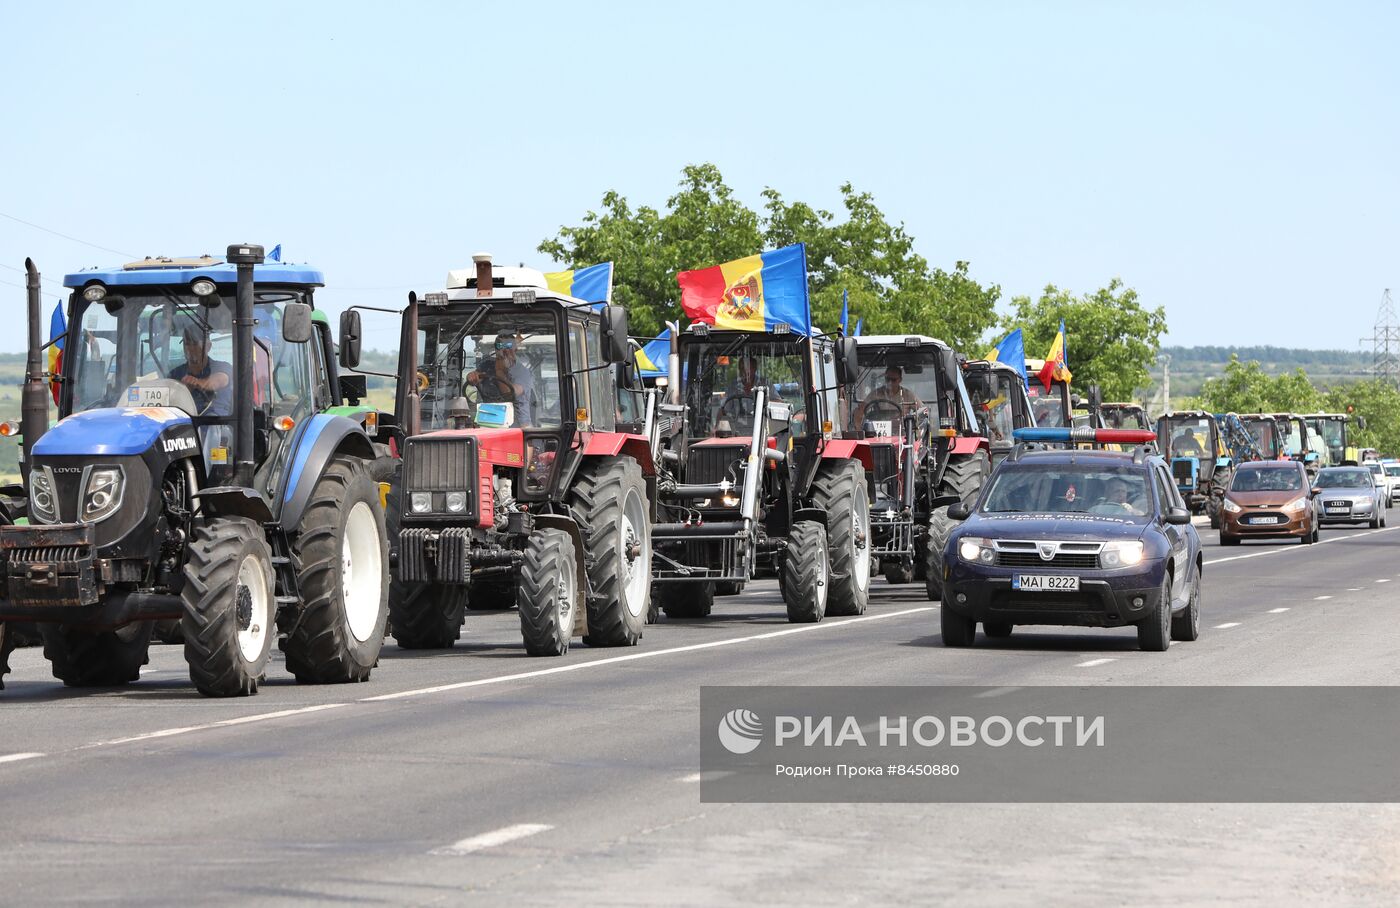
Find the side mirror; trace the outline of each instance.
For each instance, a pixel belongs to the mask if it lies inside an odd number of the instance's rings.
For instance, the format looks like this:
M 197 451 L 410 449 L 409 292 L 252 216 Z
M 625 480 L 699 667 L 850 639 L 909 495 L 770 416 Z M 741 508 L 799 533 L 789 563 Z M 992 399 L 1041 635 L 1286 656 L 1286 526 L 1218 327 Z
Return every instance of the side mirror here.
M 1089 405 L 1091 409 L 1098 410 L 1102 405 L 1102 392 L 1100 386 L 1096 383 L 1090 385 L 1089 392 Z
M 605 358 L 608 363 L 624 363 L 632 360 L 627 315 L 623 307 L 615 305 L 608 305 L 603 307 L 601 315 Z
M 353 406 L 358 404 L 367 397 L 367 380 L 365 375 L 359 374 L 347 374 L 338 377 L 338 383 L 342 399 L 348 404 Z
M 310 340 L 312 336 L 312 308 L 309 304 L 292 302 L 285 305 L 282 312 L 282 334 L 283 340 L 289 343 L 304 343 Z
M 961 377 L 961 369 L 957 361 L 956 355 L 951 355 L 942 357 L 942 375 L 944 386 L 951 390 L 957 388 Z
M 1361 415 L 1356 415 L 1356 423 L 1358 428 L 1363 430 L 1367 428 L 1367 421 L 1365 417 Z
M 1172 507 L 1168 511 L 1164 519 L 1167 524 L 1176 525 L 1189 525 L 1191 522 L 1191 514 L 1187 509 L 1183 508 Z
M 1315 486 L 1310 489 L 1310 496 L 1316 496 L 1322 494 L 1322 490 L 1320 486 Z
M 352 308 L 341 313 L 339 331 L 339 363 L 343 368 L 352 369 L 358 367 L 361 359 L 362 327 L 360 313 Z
M 835 363 L 838 381 L 842 384 L 849 384 L 856 379 L 859 366 L 858 345 L 854 337 L 842 337 L 837 340 Z
M 791 419 L 791 408 L 788 404 L 780 402 L 768 402 L 767 407 L 767 418 L 769 422 L 770 432 L 775 435 L 787 430 Z
M 946 513 L 948 518 L 957 521 L 964 521 L 970 517 L 971 511 L 965 502 L 959 502 L 948 506 Z

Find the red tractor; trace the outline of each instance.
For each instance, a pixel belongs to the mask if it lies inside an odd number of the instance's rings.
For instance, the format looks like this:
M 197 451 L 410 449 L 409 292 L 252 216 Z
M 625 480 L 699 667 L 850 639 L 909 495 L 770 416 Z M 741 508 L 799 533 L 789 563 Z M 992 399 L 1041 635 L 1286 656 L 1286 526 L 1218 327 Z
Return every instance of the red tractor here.
M 393 568 L 390 601 L 392 632 L 400 646 L 410 649 L 449 648 L 459 637 L 469 596 L 492 598 L 517 606 L 526 651 L 533 655 L 562 655 L 576 635 L 592 646 L 634 646 L 644 631 L 651 585 L 651 535 L 655 481 L 652 440 L 644 433 L 652 415 L 652 393 L 617 388 L 618 365 L 632 359 L 625 312 L 619 307 L 595 305 L 548 290 L 541 274 L 528 269 L 492 268 L 489 256 L 479 255 L 475 272 L 451 272 L 446 292 L 410 296 L 402 320 L 396 416 L 401 467 L 392 478 L 386 504 Z M 342 318 L 341 362 L 352 369 L 359 362 L 360 315 L 352 308 Z M 639 397 L 621 407 L 619 395 Z

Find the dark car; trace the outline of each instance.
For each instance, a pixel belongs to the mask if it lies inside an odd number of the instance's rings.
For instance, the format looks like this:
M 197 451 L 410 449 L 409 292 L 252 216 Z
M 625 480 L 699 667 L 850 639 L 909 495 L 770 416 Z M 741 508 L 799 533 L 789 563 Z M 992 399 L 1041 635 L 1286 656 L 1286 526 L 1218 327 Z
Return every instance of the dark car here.
M 1007 637 L 1016 625 L 1057 625 L 1101 627 L 1136 626 L 1142 650 L 1165 651 L 1170 640 L 1189 641 L 1198 638 L 1202 558 L 1200 541 L 1166 461 L 1147 447 L 1124 453 L 1098 450 L 1029 450 L 1023 444 L 994 471 L 973 509 L 954 507 L 949 515 L 964 518 L 945 549 L 946 579 L 941 611 L 942 639 L 947 646 L 971 646 L 979 621 L 988 637 Z

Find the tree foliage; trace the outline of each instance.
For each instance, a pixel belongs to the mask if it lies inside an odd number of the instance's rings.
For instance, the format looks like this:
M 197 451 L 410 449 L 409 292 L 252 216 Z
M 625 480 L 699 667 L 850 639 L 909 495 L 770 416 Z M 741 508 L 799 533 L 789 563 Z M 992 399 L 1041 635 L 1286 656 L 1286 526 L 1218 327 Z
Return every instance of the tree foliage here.
M 1290 373 L 1274 376 L 1268 375 L 1257 361 L 1242 362 L 1237 354 L 1232 354 L 1221 376 L 1206 379 L 1197 402 L 1201 408 L 1216 413 L 1230 412 L 1243 413 L 1272 412 L 1306 413 L 1315 411 L 1321 404 L 1322 397 L 1301 367 Z
M 1083 389 L 1097 382 L 1106 400 L 1129 400 L 1137 390 L 1149 387 L 1149 371 L 1160 348 L 1160 338 L 1167 328 L 1163 308 L 1146 309 L 1139 301 L 1137 292 L 1115 277 L 1108 286 L 1081 297 L 1049 284 L 1036 301 L 1025 295 L 1012 298 L 1013 313 L 1001 322 L 1006 331 L 1022 327 L 1027 357 L 1044 358 L 1063 320 L 1066 328 L 1066 356 L 1075 387 Z
M 994 306 L 1001 293 L 998 285 L 983 286 L 969 275 L 968 263 L 958 261 L 951 272 L 933 267 L 914 250 L 914 240 L 901 224 L 891 223 L 868 193 L 859 192 L 849 183 L 840 186 L 843 216 L 799 201 L 787 201 L 776 189 L 764 189 L 761 213 L 737 200 L 714 164 L 687 165 L 678 192 L 667 200 L 664 212 L 644 205 L 635 208 L 616 190 L 604 194 L 599 211 L 588 211 L 577 225 L 561 227 L 555 237 L 542 242 L 538 250 L 573 268 L 608 260 L 615 262 L 614 299 L 627 308 L 634 335 L 656 335 L 665 321 L 680 317 L 676 272 L 701 268 L 799 242 L 806 243 L 814 322 L 821 328 L 834 331 L 839 321 L 843 289 L 849 293 L 851 320 L 864 317 L 866 333 L 918 332 L 935 335 L 959 348 L 975 348 L 995 322 Z
M 1400 391 L 1393 385 L 1377 378 L 1332 388 L 1322 395 L 1322 409 L 1326 412 L 1339 412 L 1364 417 L 1367 428 L 1361 429 L 1353 425 L 1351 443 L 1360 448 L 1376 448 L 1387 456 L 1400 456 Z

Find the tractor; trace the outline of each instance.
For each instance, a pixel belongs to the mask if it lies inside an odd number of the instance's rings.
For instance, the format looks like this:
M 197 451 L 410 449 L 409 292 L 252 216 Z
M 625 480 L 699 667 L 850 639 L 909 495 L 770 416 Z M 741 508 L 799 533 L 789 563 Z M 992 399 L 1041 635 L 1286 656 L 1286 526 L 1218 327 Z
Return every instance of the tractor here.
M 984 360 L 973 360 L 962 363 L 965 382 L 978 418 L 979 432 L 988 441 L 991 461 L 994 466 L 1007 456 L 1014 447 L 1013 432 L 1017 429 L 1036 426 L 1024 373 L 1009 364 Z
M 1049 387 L 1039 380 L 1039 374 L 1046 362 L 1038 359 L 1026 359 L 1027 390 L 1031 401 L 1036 427 L 1047 428 L 1072 427 L 1076 401 L 1067 382 L 1059 378 L 1052 378 Z
M 802 334 L 783 322 L 761 332 L 720 329 L 701 322 L 673 334 L 666 402 L 661 408 L 664 447 L 658 486 L 658 519 L 653 531 L 653 602 L 672 619 L 709 616 L 716 593 L 736 593 L 761 570 L 776 570 L 789 622 L 818 622 L 826 615 L 858 615 L 867 606 L 871 569 L 871 533 L 867 473 L 874 468 L 869 441 L 835 436 L 843 402 L 842 388 L 851 382 L 858 363 L 855 339 Z
M 931 528 L 946 536 L 945 523 L 934 515 L 951 504 L 974 498 L 990 468 L 990 448 L 979 422 L 957 355 L 945 344 L 930 337 L 894 335 L 858 337 L 859 367 L 842 435 L 868 441 L 873 465 L 866 478 L 870 503 L 871 554 L 889 583 L 908 583 L 923 577 L 936 594 L 941 590 L 941 545 L 931 545 Z
M 402 317 L 394 442 L 403 460 L 390 479 L 386 506 L 393 566 L 389 600 L 393 636 L 403 649 L 449 649 L 459 638 L 470 599 L 516 606 L 525 650 L 532 656 L 563 656 L 576 635 L 591 646 L 631 646 L 641 638 L 649 609 L 655 464 L 647 429 L 654 421 L 654 393 L 616 387 L 634 353 L 624 311 L 618 306 L 598 306 L 549 290 L 544 275 L 532 269 L 493 267 L 490 255 L 478 254 L 473 269 L 450 271 L 445 291 L 410 296 Z M 344 368 L 360 365 L 361 313 L 353 307 L 342 314 L 340 354 Z
M 262 246 L 234 244 L 223 258 L 149 258 L 118 267 L 71 273 L 60 366 L 53 376 L 60 420 L 49 430 L 40 369 L 38 278 L 33 268 L 29 304 L 30 361 L 23 424 L 29 522 L 0 528 L 0 621 L 38 621 L 54 675 L 69 686 L 117 686 L 137 679 L 157 621 L 179 619 L 191 680 L 208 697 L 256 694 L 277 638 L 291 673 L 303 684 L 368 680 L 381 649 L 387 620 L 388 564 L 383 510 L 369 469 L 378 452 L 361 424 L 323 411 L 339 403 L 339 384 L 325 323 L 313 320 L 312 297 L 323 276 L 311 267 L 264 261 Z
M 1153 431 L 1153 425 L 1144 407 L 1137 403 L 1125 402 L 1108 402 L 1100 404 L 1098 408 L 1102 418 L 1103 428 Z
M 1253 440 L 1261 455 L 1261 459 L 1270 460 L 1283 460 L 1288 459 L 1286 443 L 1287 432 L 1280 419 L 1270 414 L 1255 413 L 1253 414 L 1240 414 L 1238 418 Z
M 1261 414 L 1262 419 L 1272 418 L 1278 429 L 1278 459 L 1288 459 L 1304 463 L 1309 476 L 1313 478 L 1326 462 L 1327 451 L 1303 417 L 1296 414 L 1285 413 Z M 1242 417 L 1248 425 L 1250 417 Z
M 1172 473 L 1181 495 L 1186 501 L 1193 514 L 1208 514 L 1213 529 L 1219 526 L 1221 501 L 1232 480 L 1234 465 L 1215 415 L 1200 410 L 1168 411 L 1159 418 L 1157 424 L 1158 447 L 1171 462 Z
M 1360 463 L 1359 449 L 1354 443 L 1349 433 L 1353 416 L 1348 413 L 1334 413 L 1332 414 L 1314 414 L 1303 417 L 1314 434 L 1320 436 L 1328 454 L 1328 462 L 1332 465 L 1344 465 L 1353 466 Z M 1365 430 L 1366 426 L 1365 417 L 1355 416 L 1356 428 Z

